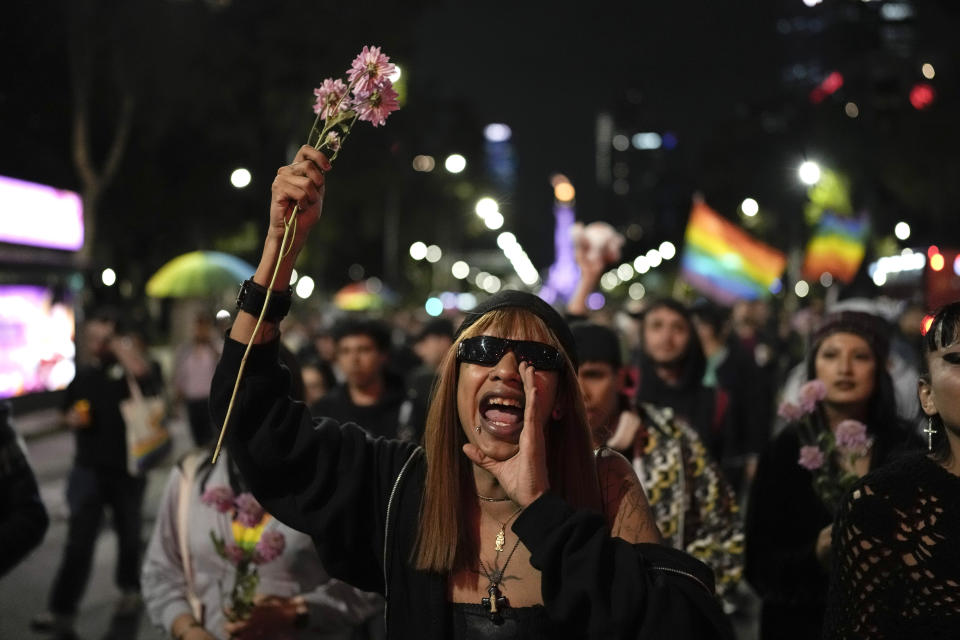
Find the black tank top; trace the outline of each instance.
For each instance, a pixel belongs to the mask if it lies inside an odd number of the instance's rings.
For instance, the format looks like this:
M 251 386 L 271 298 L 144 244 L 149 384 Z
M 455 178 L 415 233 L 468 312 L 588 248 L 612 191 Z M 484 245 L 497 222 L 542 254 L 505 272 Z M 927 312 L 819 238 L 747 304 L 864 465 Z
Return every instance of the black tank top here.
M 447 603 L 448 627 L 451 631 L 453 640 L 535 640 L 562 637 L 561 630 L 551 623 L 543 605 L 536 605 L 528 607 L 506 608 L 500 611 L 502 620 L 498 623 L 490 621 L 488 608 L 480 604 L 464 603 Z

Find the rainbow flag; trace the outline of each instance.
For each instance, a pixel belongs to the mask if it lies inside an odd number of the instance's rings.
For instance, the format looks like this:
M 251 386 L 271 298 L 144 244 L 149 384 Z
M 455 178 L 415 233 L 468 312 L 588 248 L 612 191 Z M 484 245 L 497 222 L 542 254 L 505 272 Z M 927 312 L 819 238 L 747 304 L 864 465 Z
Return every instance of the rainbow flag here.
M 811 280 L 818 279 L 823 273 L 828 272 L 838 281 L 848 283 L 853 280 L 864 258 L 867 238 L 869 233 L 869 219 L 865 216 L 854 218 L 842 217 L 830 212 L 824 212 L 816 229 L 808 244 L 803 269 L 804 277 Z
M 781 252 L 757 240 L 703 203 L 694 203 L 685 233 L 685 243 L 682 261 L 682 276 L 690 284 L 706 295 L 723 304 L 730 304 L 740 299 L 756 299 L 769 294 L 777 285 L 786 265 L 786 256 Z

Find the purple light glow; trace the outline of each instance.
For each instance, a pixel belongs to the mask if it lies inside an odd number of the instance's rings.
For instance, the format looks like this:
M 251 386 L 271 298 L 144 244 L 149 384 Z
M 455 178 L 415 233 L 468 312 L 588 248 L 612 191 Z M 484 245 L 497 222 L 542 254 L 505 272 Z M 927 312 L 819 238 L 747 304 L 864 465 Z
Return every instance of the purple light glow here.
M 605 298 L 602 293 L 596 292 L 592 292 L 588 297 L 586 302 L 588 307 L 592 310 L 596 311 L 603 308 L 605 304 Z
M 555 261 L 549 268 L 547 283 L 544 287 L 554 299 L 558 296 L 568 300 L 576 287 L 580 274 L 575 260 L 573 243 L 571 239 L 571 229 L 575 220 L 574 208 L 568 203 L 556 202 L 554 208 L 556 222 L 554 235 L 555 253 Z
M 55 301 L 52 292 L 46 287 L 23 285 L 0 285 L 0 399 L 30 393 L 63 389 L 74 377 L 74 316 L 72 306 L 65 302 Z
M 81 197 L 76 193 L 43 185 L 0 176 L 0 242 L 75 251 L 83 247 L 84 237 L 83 215 Z

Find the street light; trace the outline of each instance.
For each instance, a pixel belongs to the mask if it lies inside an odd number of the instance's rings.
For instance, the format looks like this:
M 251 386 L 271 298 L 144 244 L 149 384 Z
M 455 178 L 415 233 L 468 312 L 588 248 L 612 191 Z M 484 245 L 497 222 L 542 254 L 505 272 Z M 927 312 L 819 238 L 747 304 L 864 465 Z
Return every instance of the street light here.
M 463 171 L 466 166 L 466 160 L 461 154 L 451 154 L 446 159 L 444 165 L 446 170 L 450 173 L 457 174 Z
M 821 174 L 821 170 L 818 164 L 815 162 L 807 160 L 801 164 L 798 170 L 799 179 L 806 185 L 811 186 L 815 184 L 820 180 Z
M 236 168 L 231 174 L 230 180 L 232 185 L 238 189 L 246 187 L 250 184 L 252 177 L 250 171 L 244 168 Z
M 903 221 L 899 221 L 895 226 L 894 231 L 895 235 L 899 240 L 904 241 L 910 237 L 911 233 L 911 229 L 909 224 Z
M 475 212 L 481 219 L 485 219 L 490 215 L 499 211 L 499 207 L 497 201 L 490 197 L 483 197 L 478 200 L 475 206 Z

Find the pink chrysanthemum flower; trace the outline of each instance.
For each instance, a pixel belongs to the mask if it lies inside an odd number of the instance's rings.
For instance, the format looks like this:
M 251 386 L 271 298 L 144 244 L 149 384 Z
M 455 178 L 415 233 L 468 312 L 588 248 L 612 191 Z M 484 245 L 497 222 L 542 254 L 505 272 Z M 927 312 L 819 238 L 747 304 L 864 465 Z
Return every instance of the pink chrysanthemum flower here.
M 369 121 L 375 127 L 385 124 L 385 120 L 390 113 L 399 109 L 398 96 L 391 83 L 387 83 L 359 101 L 353 106 L 357 110 L 359 119 L 363 121 Z
M 235 565 L 239 565 L 243 561 L 245 552 L 240 546 L 233 542 L 225 543 L 224 550 L 228 561 Z
M 219 513 L 225 513 L 234 507 L 234 492 L 228 487 L 222 485 L 209 488 L 205 491 L 201 497 L 201 502 L 216 509 Z
M 799 465 L 811 471 L 819 469 L 824 464 L 824 454 L 817 446 L 809 445 L 801 447 L 798 461 Z
M 371 93 L 383 85 L 395 71 L 395 65 L 389 62 L 389 57 L 381 53 L 380 47 L 372 47 L 364 46 L 361 52 L 351 63 L 351 68 L 347 71 L 348 79 L 353 87 L 354 96 L 363 96 Z
M 844 420 L 836 426 L 834 434 L 838 449 L 845 453 L 864 456 L 872 443 L 871 439 L 867 435 L 867 427 L 862 423 L 855 420 Z
M 334 80 L 329 78 L 323 81 L 321 87 L 314 89 L 316 100 L 313 109 L 324 121 L 336 115 L 342 110 L 349 108 L 349 98 L 343 96 L 347 93 L 348 87 L 339 79 Z
M 339 134 L 335 131 L 329 131 L 326 138 L 325 146 L 330 150 L 334 152 L 338 151 L 340 149 L 341 141 Z
M 260 523 L 265 513 L 263 508 L 251 493 L 242 493 L 237 497 L 235 501 L 237 509 L 237 521 L 247 527 L 255 527 Z
M 812 413 L 816 407 L 816 403 L 824 399 L 827 393 L 827 386 L 821 381 L 816 379 L 808 382 L 801 387 L 799 395 L 799 407 L 806 413 Z
M 253 557 L 254 562 L 258 564 L 264 564 L 272 561 L 281 555 L 285 548 L 285 537 L 281 532 L 275 531 L 265 531 L 256 545 Z
M 788 421 L 793 422 L 798 420 L 807 414 L 802 408 L 795 404 L 788 401 L 781 403 L 778 409 L 778 415 Z

